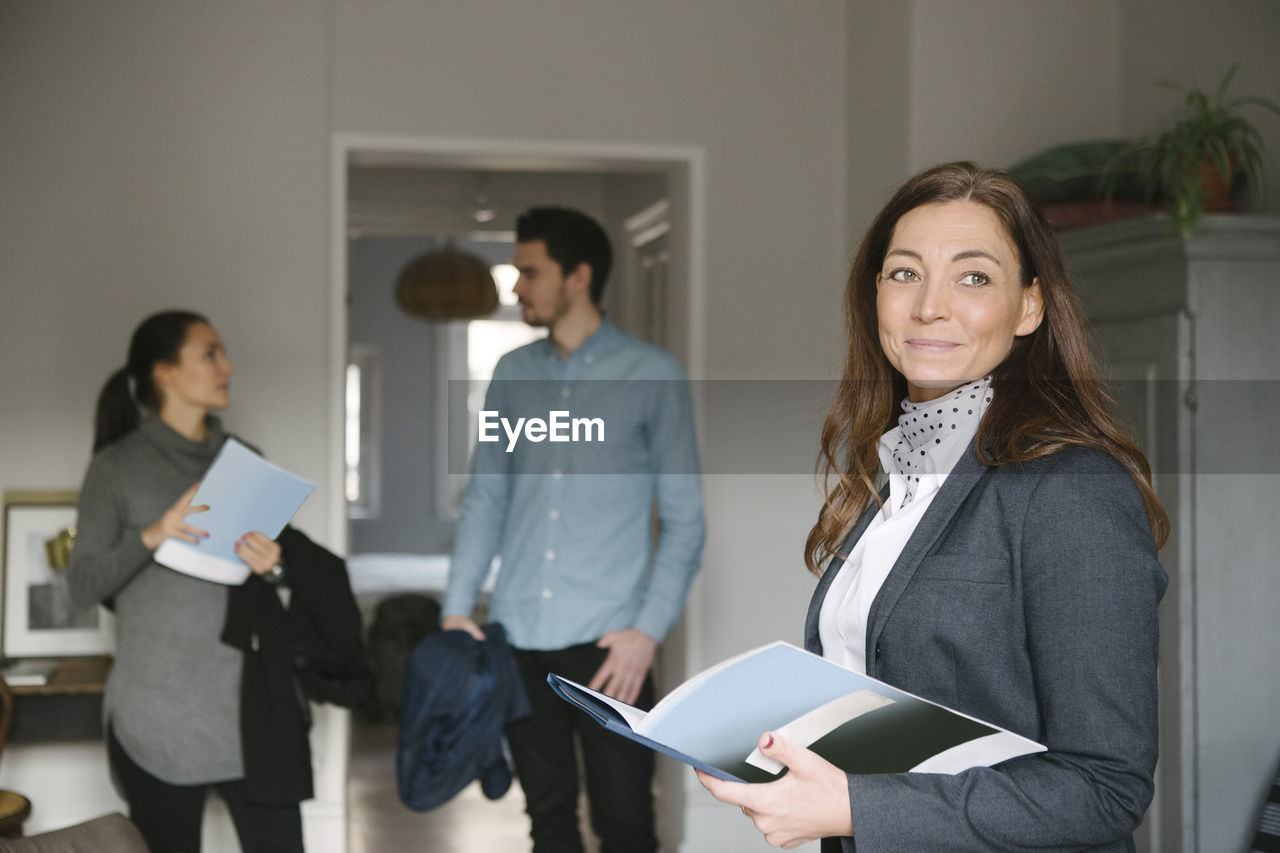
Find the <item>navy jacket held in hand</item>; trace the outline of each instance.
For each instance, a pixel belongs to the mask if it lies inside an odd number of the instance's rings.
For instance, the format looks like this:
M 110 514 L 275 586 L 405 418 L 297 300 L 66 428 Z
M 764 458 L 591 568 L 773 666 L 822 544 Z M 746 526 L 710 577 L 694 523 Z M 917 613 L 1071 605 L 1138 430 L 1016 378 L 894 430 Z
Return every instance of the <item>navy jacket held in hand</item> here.
M 507 791 L 513 778 L 503 753 L 501 737 L 507 723 L 529 716 L 530 708 L 504 629 L 498 622 L 482 626 L 487 639 L 481 643 L 464 631 L 438 631 L 424 638 L 413 651 L 406 668 L 397 755 L 397 778 L 400 800 L 410 808 L 422 812 L 443 805 L 477 777 L 487 798 L 496 799 Z

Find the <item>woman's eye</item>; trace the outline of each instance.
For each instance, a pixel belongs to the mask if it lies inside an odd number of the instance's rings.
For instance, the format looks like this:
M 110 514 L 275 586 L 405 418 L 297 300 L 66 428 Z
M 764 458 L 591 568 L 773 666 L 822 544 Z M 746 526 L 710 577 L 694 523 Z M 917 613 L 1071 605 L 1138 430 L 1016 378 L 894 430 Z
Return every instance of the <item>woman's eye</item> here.
M 990 278 L 986 274 L 978 272 L 970 272 L 961 277 L 960 283 L 969 286 L 982 286 L 990 283 Z
M 888 276 L 889 279 L 901 282 L 913 282 L 921 280 L 914 270 L 906 268 L 899 268 L 892 271 Z

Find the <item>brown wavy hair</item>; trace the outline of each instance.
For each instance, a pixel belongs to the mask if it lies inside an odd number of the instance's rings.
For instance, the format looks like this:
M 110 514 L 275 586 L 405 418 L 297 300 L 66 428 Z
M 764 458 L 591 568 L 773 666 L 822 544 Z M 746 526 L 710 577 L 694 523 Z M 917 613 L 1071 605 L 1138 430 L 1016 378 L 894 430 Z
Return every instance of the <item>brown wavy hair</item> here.
M 822 429 L 817 471 L 825 500 L 804 547 L 806 567 L 821 576 L 823 564 L 835 555 L 853 523 L 879 495 L 875 483 L 879 468 L 878 444 L 881 436 L 895 425 L 899 403 L 907 394 L 906 380 L 889 362 L 879 343 L 875 284 L 897 223 L 908 212 L 924 204 L 966 200 L 980 204 L 995 212 L 1017 251 L 1023 288 L 1039 279 L 1044 308 L 1044 319 L 1034 333 L 1016 338 L 1009 356 L 993 371 L 991 403 L 978 428 L 975 443 L 980 461 L 993 466 L 1028 462 L 1070 446 L 1093 447 L 1111 454 L 1127 469 L 1139 489 L 1158 548 L 1169 535 L 1169 520 L 1150 483 L 1150 465 L 1122 428 L 1115 404 L 1102 386 L 1091 350 L 1086 320 L 1070 280 L 1062 247 L 1040 208 L 1018 182 L 1003 171 L 982 168 L 971 162 L 954 162 L 928 168 L 904 182 L 872 222 L 857 252 L 845 289 L 844 303 L 848 348 L 841 382 Z

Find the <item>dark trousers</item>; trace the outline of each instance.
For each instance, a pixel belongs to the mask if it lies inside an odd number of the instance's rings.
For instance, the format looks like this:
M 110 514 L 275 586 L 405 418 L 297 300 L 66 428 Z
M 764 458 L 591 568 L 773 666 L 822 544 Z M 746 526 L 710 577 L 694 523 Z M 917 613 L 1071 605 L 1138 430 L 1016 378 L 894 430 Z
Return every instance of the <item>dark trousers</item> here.
M 207 789 L 214 788 L 228 806 L 243 853 L 304 853 L 300 810 L 298 806 L 267 806 L 251 803 L 246 799 L 244 780 L 203 785 L 175 785 L 154 777 L 132 760 L 112 733 L 108 732 L 108 756 L 112 770 L 120 784 L 129 807 L 129 817 L 138 828 L 152 853 L 199 853 L 201 846 L 201 826 Z
M 653 752 L 603 728 L 590 717 L 557 697 L 545 682 L 550 671 L 585 685 L 590 681 L 608 653 L 591 643 L 553 651 L 513 650 L 532 708 L 532 717 L 509 725 L 506 731 L 517 774 L 525 794 L 527 811 L 531 819 L 534 853 L 583 853 L 577 810 L 579 788 L 574 743 L 575 732 L 581 747 L 592 828 L 600 839 L 603 853 L 652 853 L 658 848 L 654 830 L 652 790 L 654 763 Z M 636 706 L 646 709 L 652 705 L 654 690 L 651 676 L 646 678 Z

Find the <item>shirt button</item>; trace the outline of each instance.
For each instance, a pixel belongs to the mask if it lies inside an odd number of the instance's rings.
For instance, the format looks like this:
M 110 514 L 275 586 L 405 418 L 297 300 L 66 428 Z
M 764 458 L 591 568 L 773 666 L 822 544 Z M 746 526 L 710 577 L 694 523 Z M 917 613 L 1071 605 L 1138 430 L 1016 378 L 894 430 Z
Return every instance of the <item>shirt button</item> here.
M 555 556 L 554 550 L 548 549 L 545 553 L 545 557 L 547 561 L 554 560 Z
M 559 517 L 559 513 L 557 509 L 553 509 L 549 511 L 549 516 L 551 520 L 557 520 Z
M 594 361 L 594 355 L 589 354 L 584 357 L 585 362 L 589 364 Z
M 566 398 L 570 397 L 571 393 L 570 388 L 564 387 L 561 392 L 562 398 Z
M 881 645 L 877 643 L 874 650 L 874 656 L 876 660 L 880 660 L 883 657 Z
M 544 599 L 549 599 L 552 597 L 552 593 L 550 589 L 545 589 L 541 592 Z
M 555 479 L 559 479 L 563 476 L 563 472 L 559 469 L 555 469 L 552 473 L 552 477 Z

